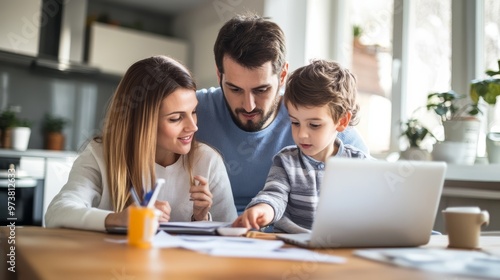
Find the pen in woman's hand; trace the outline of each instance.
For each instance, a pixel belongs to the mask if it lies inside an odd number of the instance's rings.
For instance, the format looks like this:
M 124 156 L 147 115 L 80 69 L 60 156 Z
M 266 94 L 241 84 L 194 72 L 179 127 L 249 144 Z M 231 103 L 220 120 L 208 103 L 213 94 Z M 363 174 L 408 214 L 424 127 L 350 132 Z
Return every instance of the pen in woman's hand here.
M 131 185 L 130 191 L 132 198 L 134 202 L 137 206 L 141 206 L 141 202 L 137 193 L 133 185 Z

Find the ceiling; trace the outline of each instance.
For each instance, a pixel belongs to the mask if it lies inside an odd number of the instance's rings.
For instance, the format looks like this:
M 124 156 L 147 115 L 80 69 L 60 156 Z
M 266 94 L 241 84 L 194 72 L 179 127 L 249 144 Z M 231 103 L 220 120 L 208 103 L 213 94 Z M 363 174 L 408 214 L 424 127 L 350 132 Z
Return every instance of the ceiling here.
M 207 0 L 139 0 L 141 1 L 133 0 L 102 0 L 102 2 L 112 3 L 134 8 L 139 8 L 147 11 L 166 14 L 177 14 L 185 11 L 199 6 L 207 2 Z

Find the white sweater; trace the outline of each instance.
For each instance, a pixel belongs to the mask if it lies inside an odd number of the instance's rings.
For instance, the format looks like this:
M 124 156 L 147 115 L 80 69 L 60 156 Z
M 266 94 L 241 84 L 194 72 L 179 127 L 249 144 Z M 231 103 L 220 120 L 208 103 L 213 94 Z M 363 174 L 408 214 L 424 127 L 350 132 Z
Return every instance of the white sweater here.
M 106 175 L 102 149 L 102 144 L 92 141 L 76 160 L 69 175 L 68 181 L 49 205 L 45 218 L 46 227 L 63 227 L 101 231 L 105 231 L 105 219 L 107 215 L 113 212 L 112 202 Z M 224 164 L 220 155 L 207 145 L 201 144 L 195 156 L 193 175 L 200 175 L 208 179 L 210 191 L 213 195 L 213 202 L 210 212 L 214 221 L 222 221 L 231 222 L 235 220 L 237 216 L 230 184 Z M 165 182 L 158 196 L 157 200 L 168 201 L 171 207 L 171 214 L 170 221 L 190 221 L 193 210 L 193 203 L 189 199 L 190 182 L 187 170 L 183 167 L 182 155 L 178 161 L 167 167 L 155 164 L 157 178 L 164 178 Z

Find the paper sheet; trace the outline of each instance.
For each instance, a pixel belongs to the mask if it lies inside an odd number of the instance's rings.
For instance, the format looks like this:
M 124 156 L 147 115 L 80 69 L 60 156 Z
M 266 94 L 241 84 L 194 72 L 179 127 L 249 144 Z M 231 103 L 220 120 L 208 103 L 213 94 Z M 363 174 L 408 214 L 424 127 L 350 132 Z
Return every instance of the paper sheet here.
M 342 257 L 318 253 L 310 250 L 294 248 L 285 248 L 270 250 L 271 251 L 254 250 L 248 251 L 250 250 L 240 251 L 221 248 L 219 249 L 214 249 L 209 252 L 210 255 L 217 256 L 227 257 L 250 258 L 278 259 L 288 260 L 303 261 L 311 262 L 334 263 L 345 263 L 346 259 Z
M 277 259 L 299 261 L 330 263 L 342 263 L 347 262 L 345 258 L 336 256 L 318 253 L 310 250 L 299 248 L 282 248 L 284 242 L 280 240 L 268 240 L 240 237 L 209 236 L 197 235 L 171 235 L 163 231 L 159 231 L 155 236 L 153 240 L 153 247 L 158 248 L 183 248 L 214 256 L 226 257 L 249 258 Z M 105 241 L 113 243 L 124 244 L 128 243 L 126 239 L 105 239 Z
M 170 248 L 174 247 L 183 248 L 196 251 L 208 252 L 209 251 L 218 248 L 224 248 L 228 250 L 238 250 L 242 251 L 253 250 L 257 250 L 268 251 L 280 248 L 284 245 L 283 241 L 277 240 L 272 241 L 255 239 L 242 237 L 205 236 L 201 235 L 171 235 L 165 232 L 161 231 L 153 238 L 153 246 L 159 248 Z
M 450 274 L 496 278 L 500 277 L 500 257 L 479 251 L 439 249 L 415 248 L 398 248 L 396 249 L 367 249 L 354 251 L 354 255 L 365 258 L 397 265 L 442 273 L 448 273 Z

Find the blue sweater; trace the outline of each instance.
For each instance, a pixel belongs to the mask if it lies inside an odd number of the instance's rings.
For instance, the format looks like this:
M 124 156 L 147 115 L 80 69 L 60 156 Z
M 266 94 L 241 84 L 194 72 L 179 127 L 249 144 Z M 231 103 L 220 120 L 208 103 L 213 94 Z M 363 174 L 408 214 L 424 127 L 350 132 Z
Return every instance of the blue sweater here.
M 272 162 L 273 156 L 286 146 L 295 144 L 292 138 L 290 120 L 286 108 L 282 103 L 274 121 L 263 130 L 255 132 L 247 132 L 242 130 L 233 122 L 222 92 L 220 88 L 212 88 L 197 91 L 197 96 L 199 103 L 197 109 L 198 126 L 199 130 L 196 134 L 197 139 L 212 146 L 222 154 L 229 177 L 236 207 L 238 212 L 242 212 L 251 200 L 264 187 Z M 338 138 L 345 144 L 349 144 L 368 154 L 368 149 L 355 129 L 349 128 L 342 133 L 338 133 Z

